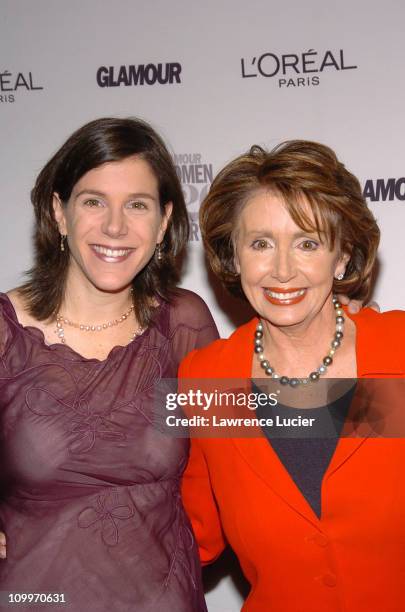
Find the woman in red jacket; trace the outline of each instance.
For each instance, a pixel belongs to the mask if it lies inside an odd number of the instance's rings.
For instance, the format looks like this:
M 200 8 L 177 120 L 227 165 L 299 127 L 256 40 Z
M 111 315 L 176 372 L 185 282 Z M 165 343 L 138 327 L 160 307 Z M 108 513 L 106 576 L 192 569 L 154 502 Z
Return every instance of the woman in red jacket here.
M 342 292 L 352 298 L 363 299 L 368 295 L 379 238 L 378 227 L 364 200 L 358 180 L 339 162 L 331 149 L 313 142 L 295 141 L 285 143 L 269 153 L 258 147 L 227 165 L 216 178 L 201 210 L 201 227 L 212 269 L 230 291 L 244 295 L 258 315 L 253 320 L 236 330 L 228 340 L 220 340 L 187 356 L 180 368 L 180 378 L 230 378 L 267 380 L 278 395 L 278 406 L 262 406 L 255 416 L 271 417 L 254 439 L 241 429 L 236 438 L 194 438 L 182 492 L 200 547 L 200 557 L 205 564 L 217 558 L 228 540 L 238 557 L 243 571 L 252 587 L 243 609 L 250 612 L 402 611 L 405 592 L 405 506 L 404 483 L 405 447 L 395 426 L 386 437 L 376 434 L 375 413 L 365 421 L 353 414 L 364 397 L 364 387 L 353 378 L 404 376 L 405 314 L 397 311 L 380 314 L 365 308 L 358 316 L 349 317 L 333 295 Z M 382 390 L 391 393 L 389 413 L 397 418 L 404 381 L 394 380 Z M 305 418 L 315 424 L 312 430 L 296 427 Z M 377 406 L 376 396 L 371 400 L 368 384 L 368 408 Z

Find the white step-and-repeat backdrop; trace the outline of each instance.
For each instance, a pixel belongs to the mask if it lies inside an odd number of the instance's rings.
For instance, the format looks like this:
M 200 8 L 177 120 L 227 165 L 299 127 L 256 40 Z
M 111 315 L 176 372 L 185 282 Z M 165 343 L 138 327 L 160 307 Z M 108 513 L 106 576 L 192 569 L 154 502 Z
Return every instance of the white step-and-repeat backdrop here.
M 405 258 L 405 77 L 405 3 L 401 0 L 373 3 L 368 0 L 292 0 L 288 2 L 251 0 L 188 0 L 0 0 L 0 99 L 1 245 L 0 290 L 6 290 L 18 284 L 31 261 L 31 213 L 29 195 L 36 173 L 72 131 L 87 121 L 102 116 L 140 116 L 153 124 L 170 146 L 183 184 L 193 228 L 182 284 L 204 296 L 224 336 L 244 317 L 243 309 L 212 283 L 204 264 L 197 218 L 199 205 L 215 174 L 226 162 L 255 143 L 270 147 L 291 137 L 318 140 L 331 146 L 360 180 L 382 231 L 378 279 L 374 295 L 383 309 L 405 308 L 404 262 Z M 210 611 L 232 612 L 240 609 L 242 598 L 224 568 L 209 573 L 207 599 Z

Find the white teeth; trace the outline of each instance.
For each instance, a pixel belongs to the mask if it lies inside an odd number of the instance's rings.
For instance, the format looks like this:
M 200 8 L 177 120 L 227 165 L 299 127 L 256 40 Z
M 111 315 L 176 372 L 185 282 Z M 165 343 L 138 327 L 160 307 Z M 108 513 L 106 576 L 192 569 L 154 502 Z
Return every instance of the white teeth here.
M 301 296 L 305 293 L 305 289 L 302 289 L 297 291 L 289 293 L 285 293 L 285 292 L 281 293 L 275 292 L 268 290 L 266 290 L 266 294 L 273 298 L 273 299 L 286 300 L 293 299 L 297 297 Z
M 114 249 L 103 247 L 99 245 L 93 245 L 93 249 L 97 252 L 106 256 L 111 257 L 121 257 L 127 255 L 130 251 L 130 249 Z

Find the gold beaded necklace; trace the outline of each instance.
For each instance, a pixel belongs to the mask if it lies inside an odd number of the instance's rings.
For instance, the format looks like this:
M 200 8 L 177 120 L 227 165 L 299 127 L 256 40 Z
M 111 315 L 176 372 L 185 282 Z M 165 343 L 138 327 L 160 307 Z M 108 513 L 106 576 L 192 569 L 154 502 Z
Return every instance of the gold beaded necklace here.
M 56 319 L 56 328 L 55 332 L 59 338 L 61 343 L 66 344 L 64 325 L 65 325 L 87 332 L 99 332 L 118 325 L 126 320 L 134 310 L 134 304 L 129 309 L 119 317 L 103 324 L 93 325 L 78 323 L 72 321 L 60 313 L 57 314 Z M 144 328 L 140 327 L 131 335 L 131 342 L 136 336 L 140 335 L 144 332 Z

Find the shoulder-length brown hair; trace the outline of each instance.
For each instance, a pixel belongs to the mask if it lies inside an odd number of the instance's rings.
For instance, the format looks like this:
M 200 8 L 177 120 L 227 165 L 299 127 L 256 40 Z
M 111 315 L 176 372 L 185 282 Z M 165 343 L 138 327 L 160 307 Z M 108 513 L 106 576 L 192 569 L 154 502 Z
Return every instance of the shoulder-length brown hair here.
M 315 231 L 326 238 L 329 247 L 333 249 L 337 240 L 340 251 L 350 255 L 343 280 L 334 280 L 333 291 L 357 299 L 365 299 L 369 293 L 380 233 L 375 220 L 365 201 L 358 179 L 346 169 L 329 147 L 315 142 L 294 140 L 282 143 L 269 152 L 258 146 L 254 146 L 245 154 L 228 163 L 215 178 L 200 210 L 200 226 L 209 261 L 213 271 L 230 291 L 238 296 L 243 295 L 239 275 L 235 269 L 234 242 L 239 216 L 244 205 L 259 191 L 268 190 L 282 198 L 294 222 L 305 231 Z M 304 201 L 309 203 L 314 219 L 309 218 L 302 205 Z
M 83 175 L 107 162 L 119 161 L 132 156 L 137 156 L 148 162 L 157 179 L 162 215 L 168 202 L 173 202 L 173 210 L 162 244 L 162 259 L 158 262 L 154 256 L 133 280 L 133 290 L 135 313 L 141 325 L 146 326 L 150 321 L 153 310 L 153 297 L 157 295 L 166 301 L 178 280 L 178 261 L 186 245 L 189 232 L 189 222 L 182 189 L 171 157 L 163 141 L 150 125 L 140 119 L 102 118 L 88 123 L 73 133 L 40 172 L 31 194 L 31 199 L 35 213 L 34 243 L 35 251 L 34 265 L 28 273 L 29 279 L 19 290 L 25 299 L 28 311 L 38 320 L 54 319 L 62 303 L 69 264 L 70 255 L 66 242 L 64 251 L 60 251 L 60 234 L 55 220 L 52 203 L 54 192 L 58 193 L 62 203 L 66 205 L 74 186 Z

